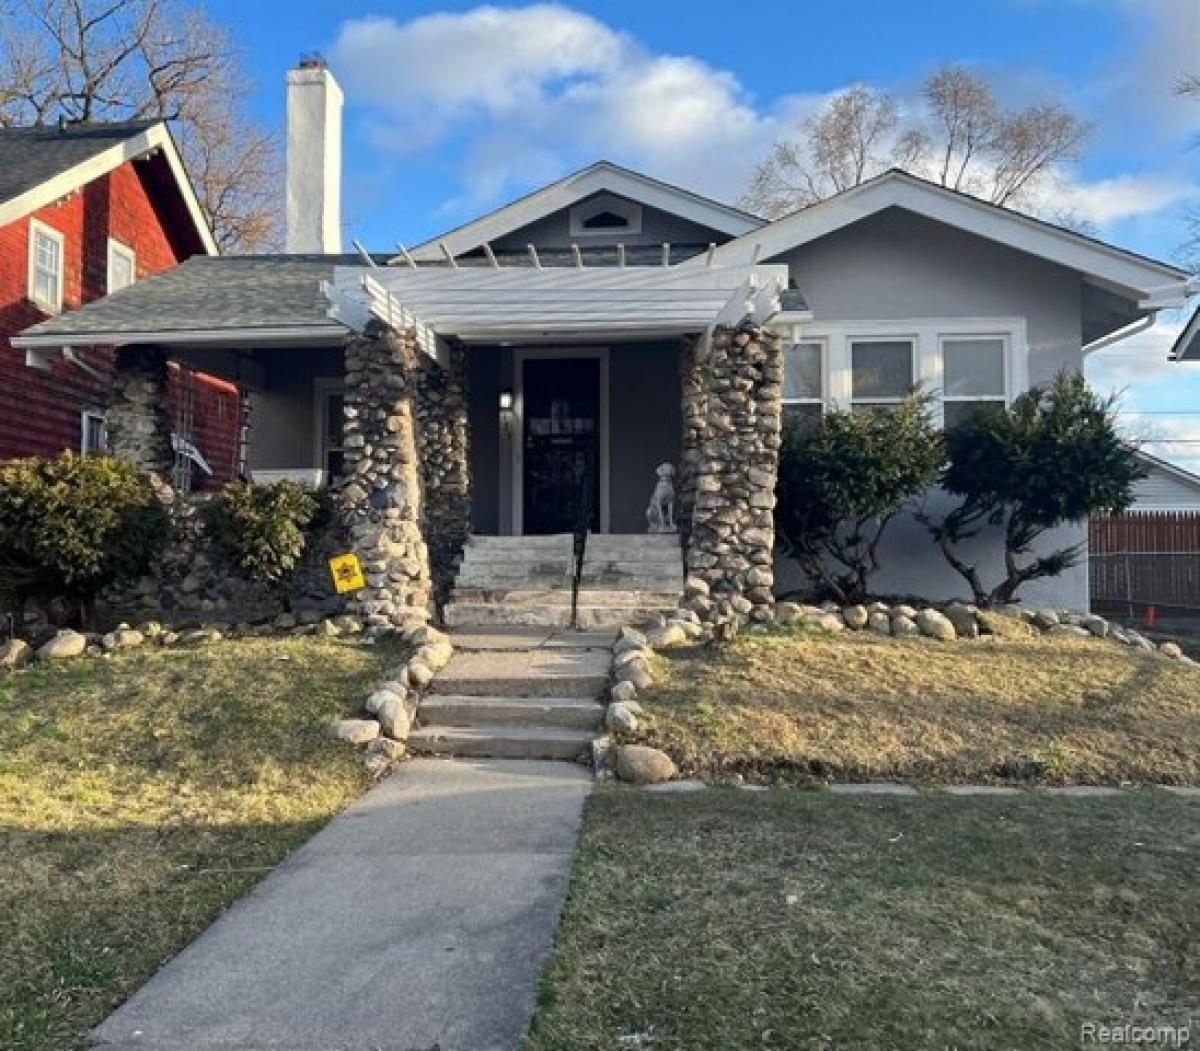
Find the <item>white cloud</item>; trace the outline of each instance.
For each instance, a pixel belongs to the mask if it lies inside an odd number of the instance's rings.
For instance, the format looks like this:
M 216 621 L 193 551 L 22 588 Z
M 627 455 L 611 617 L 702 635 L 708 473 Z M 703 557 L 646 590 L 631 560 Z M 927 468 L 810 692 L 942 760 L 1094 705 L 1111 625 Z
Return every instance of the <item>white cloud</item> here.
M 804 110 L 805 101 L 787 97 L 769 112 L 757 108 L 735 76 L 692 57 L 652 54 L 629 37 L 592 18 L 555 3 L 518 8 L 480 7 L 457 14 L 435 14 L 404 22 L 378 16 L 344 22 L 330 55 L 351 100 L 368 105 L 372 112 L 369 133 L 376 144 L 394 154 L 425 149 L 449 135 L 465 131 L 474 138 L 461 171 L 466 194 L 454 202 L 464 206 L 493 200 L 549 170 L 548 179 L 597 156 L 610 157 L 728 200 L 741 194 L 753 165 L 785 127 L 775 112 Z
M 453 140 L 459 184 L 447 194 L 446 214 L 466 215 L 603 156 L 724 200 L 734 201 L 744 190 L 755 162 L 828 96 L 814 93 L 786 95 L 762 104 L 753 99 L 735 74 L 689 56 L 652 53 L 635 39 L 596 18 L 555 2 L 519 7 L 481 6 L 459 12 L 431 14 L 405 21 L 375 15 L 343 22 L 330 55 L 352 103 L 359 105 L 368 138 L 387 155 L 415 154 Z M 1065 170 L 1045 201 L 1054 210 L 1074 213 L 1108 234 L 1114 224 L 1162 214 L 1200 196 L 1200 189 L 1190 177 L 1149 170 L 1090 180 Z M 1166 49 L 1159 78 L 1177 75 L 1186 55 L 1178 40 L 1200 9 L 1200 0 L 1137 0 L 1139 35 L 1131 62 L 1143 68 L 1153 48 Z M 987 75 L 1015 97 L 1045 89 L 1044 74 L 990 67 Z M 1113 93 L 1135 91 L 1123 70 L 1111 83 L 1091 86 L 1113 101 Z M 1128 9 L 1133 20 L 1136 0 L 1089 0 Z M 922 107 L 915 89 L 900 101 L 907 112 Z M 1200 104 L 1189 103 L 1198 121 Z
M 1145 387 L 1156 382 L 1192 379 L 1192 374 L 1186 366 L 1170 362 L 1167 355 L 1183 327 L 1183 321 L 1159 320 L 1150 327 L 1088 356 L 1085 362 L 1085 370 L 1089 383 L 1098 390 L 1105 392 L 1122 391 L 1136 383 Z
M 1121 221 L 1158 213 L 1200 196 L 1200 187 L 1186 179 L 1148 174 L 1127 174 L 1091 182 L 1069 180 L 1064 188 L 1064 201 L 1083 218 L 1099 227 L 1104 228 Z

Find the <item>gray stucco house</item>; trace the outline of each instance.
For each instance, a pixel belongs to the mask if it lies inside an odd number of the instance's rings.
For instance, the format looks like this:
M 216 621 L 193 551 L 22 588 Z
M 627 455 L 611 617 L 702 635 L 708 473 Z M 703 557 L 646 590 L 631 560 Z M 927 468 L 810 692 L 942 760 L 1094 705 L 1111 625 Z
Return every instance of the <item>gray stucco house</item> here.
M 31 328 L 18 341 L 35 367 L 72 345 L 116 345 L 123 365 L 109 427 L 148 466 L 165 454 L 138 422 L 165 358 L 235 381 L 249 396 L 245 466 L 252 476 L 339 483 L 375 580 L 361 600 L 363 611 L 386 619 L 425 601 L 424 548 L 451 585 L 463 539 L 474 537 L 459 581 L 463 611 L 486 603 L 487 560 L 560 558 L 585 498 L 598 553 L 616 579 L 629 561 L 645 561 L 638 585 L 650 596 L 678 589 L 678 540 L 646 540 L 646 508 L 660 463 L 674 463 L 689 570 L 706 578 L 715 601 L 754 616 L 793 578 L 788 564 L 774 564 L 771 513 L 781 417 L 897 401 L 917 383 L 938 393 L 937 414 L 950 421 L 980 402 L 1001 402 L 1063 369 L 1081 369 L 1084 356 L 1186 299 L 1187 274 L 1168 265 L 895 171 L 773 223 L 608 162 L 598 162 L 426 243 L 384 256 L 340 253 L 338 207 L 340 94 L 328 71 L 317 66 L 289 74 L 288 255 L 194 259 L 105 299 Z M 893 528 L 876 585 L 883 592 L 948 599 L 963 588 L 914 520 Z M 1027 600 L 1086 609 L 1088 572 L 1085 564 L 1022 594 Z M 998 567 L 1000 544 L 984 536 L 979 557 Z M 531 618 L 546 599 L 540 592 L 523 610 Z M 1071 537 L 1086 540 L 1086 522 Z

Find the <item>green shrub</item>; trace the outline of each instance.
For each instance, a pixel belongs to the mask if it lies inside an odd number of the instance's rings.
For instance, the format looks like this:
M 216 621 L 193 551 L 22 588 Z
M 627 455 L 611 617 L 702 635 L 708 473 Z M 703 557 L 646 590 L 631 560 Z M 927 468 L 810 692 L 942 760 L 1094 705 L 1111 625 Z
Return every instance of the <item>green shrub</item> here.
M 249 578 L 285 592 L 286 586 L 305 551 L 311 533 L 320 523 L 321 501 L 317 494 L 292 482 L 283 481 L 267 485 L 238 481 L 226 486 L 208 506 L 206 524 L 210 534 L 235 567 Z
M 806 573 L 839 601 L 857 601 L 866 596 L 870 576 L 878 567 L 878 548 L 886 528 L 895 514 L 935 483 L 943 461 L 942 441 L 930 418 L 928 396 L 916 392 L 892 410 L 835 411 L 824 414 L 818 421 L 789 421 L 784 428 L 777 489 L 776 528 Z
M 169 516 L 148 480 L 130 463 L 108 457 L 82 457 L 67 452 L 51 459 L 24 459 L 0 465 L 0 561 L 41 573 L 48 583 L 81 600 L 85 621 L 91 620 L 91 604 L 97 591 L 107 584 L 134 579 L 144 573 L 167 540 L 170 530 Z
M 1115 399 L 1098 396 L 1080 374 L 1063 374 L 1020 395 L 1010 407 L 972 414 L 945 433 L 948 465 L 941 485 L 961 502 L 940 521 L 926 522 L 949 564 L 966 579 L 978 604 L 993 605 L 1014 601 L 1021 586 L 1030 580 L 1059 574 L 1078 562 L 1086 545 L 1081 544 L 1032 555 L 1033 545 L 1044 533 L 1064 523 L 1081 521 L 1098 512 L 1120 513 L 1133 501 L 1133 483 L 1146 474 L 1133 449 L 1117 431 Z M 961 542 L 977 534 L 985 525 L 1002 530 L 1005 544 L 1004 576 L 988 587 L 976 566 L 967 563 L 959 551 Z

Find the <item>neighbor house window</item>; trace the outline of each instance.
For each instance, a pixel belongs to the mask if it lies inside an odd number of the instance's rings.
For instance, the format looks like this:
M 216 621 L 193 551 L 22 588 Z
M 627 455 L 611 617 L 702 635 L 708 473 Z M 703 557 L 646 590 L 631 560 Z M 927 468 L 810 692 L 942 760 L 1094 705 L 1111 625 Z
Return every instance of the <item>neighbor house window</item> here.
M 851 372 L 851 403 L 853 409 L 886 408 L 899 404 L 914 388 L 914 357 L 915 345 L 912 339 L 881 338 L 851 339 L 850 344 Z
M 104 413 L 99 410 L 86 410 L 81 413 L 81 452 L 84 456 L 101 454 L 106 452 L 108 447 L 106 425 Z
M 989 407 L 1003 407 L 1006 403 L 1006 375 L 1007 341 L 1003 336 L 973 336 L 942 337 L 944 420 L 946 426 L 952 426 L 973 412 Z
M 784 351 L 784 364 L 783 399 L 785 419 L 791 422 L 815 422 L 822 415 L 824 399 L 825 346 L 823 341 L 810 340 L 795 342 Z
M 43 310 L 52 313 L 61 311 L 63 298 L 64 235 L 36 220 L 31 220 L 29 246 L 29 298 Z
M 136 278 L 136 260 L 135 253 L 129 248 L 118 241 L 110 238 L 108 242 L 107 277 L 107 292 L 112 293 L 133 284 Z

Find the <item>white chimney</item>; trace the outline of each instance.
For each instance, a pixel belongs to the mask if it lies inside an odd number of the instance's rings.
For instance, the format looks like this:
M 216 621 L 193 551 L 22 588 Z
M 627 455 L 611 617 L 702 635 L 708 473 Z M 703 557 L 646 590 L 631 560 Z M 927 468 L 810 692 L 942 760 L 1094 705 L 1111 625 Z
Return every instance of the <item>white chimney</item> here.
M 322 59 L 303 59 L 298 67 L 287 71 L 286 241 L 286 251 L 290 253 L 339 253 L 341 249 L 340 212 L 342 91 Z

